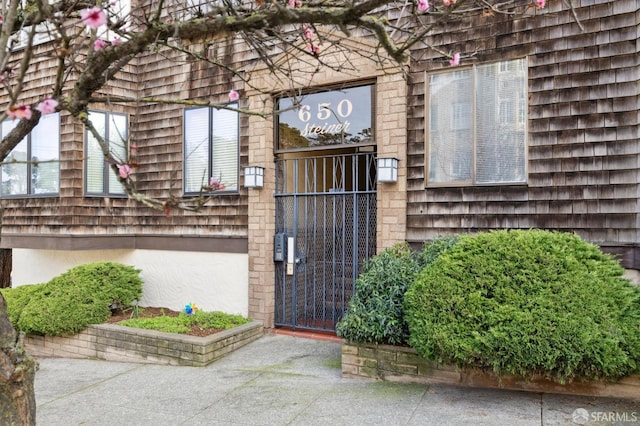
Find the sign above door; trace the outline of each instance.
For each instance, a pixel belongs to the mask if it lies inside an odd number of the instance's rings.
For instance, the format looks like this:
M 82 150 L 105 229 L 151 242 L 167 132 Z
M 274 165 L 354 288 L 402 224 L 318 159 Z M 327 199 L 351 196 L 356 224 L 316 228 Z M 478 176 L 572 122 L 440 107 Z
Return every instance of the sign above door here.
M 277 100 L 280 113 L 278 117 L 277 150 L 282 151 L 314 148 L 319 147 L 342 147 L 346 145 L 365 144 L 373 143 L 373 85 L 366 85 L 312 93 L 297 97 L 281 98 Z

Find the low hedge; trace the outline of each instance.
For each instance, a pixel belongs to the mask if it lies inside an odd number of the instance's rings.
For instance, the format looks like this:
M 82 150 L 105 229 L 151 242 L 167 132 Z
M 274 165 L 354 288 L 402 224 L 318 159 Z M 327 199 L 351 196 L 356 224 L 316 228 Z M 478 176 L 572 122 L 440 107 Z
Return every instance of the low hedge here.
M 584 242 L 577 236 L 565 233 L 532 230 L 528 231 L 498 231 L 461 237 L 458 243 L 422 271 L 406 293 L 405 310 L 410 332 L 409 342 L 422 357 L 442 363 L 452 363 L 463 368 L 489 369 L 501 375 L 506 373 L 526 377 L 540 375 L 561 382 L 572 379 L 614 379 L 640 371 L 640 289 L 621 277 L 624 271 L 615 259 L 601 252 L 597 246 Z
M 363 267 L 363 271 L 356 281 L 353 294 L 350 300 L 348 310 L 337 326 L 337 335 L 353 342 L 407 345 L 408 327 L 404 317 L 404 295 L 409 285 L 422 269 L 455 243 L 458 237 L 443 237 L 426 244 L 421 252 L 414 252 L 407 243 L 399 243 L 371 258 Z
M 16 328 L 26 333 L 54 336 L 71 335 L 83 330 L 90 324 L 105 322 L 111 314 L 110 308 L 116 306 L 127 306 L 142 296 L 142 281 L 139 275 L 140 271 L 130 266 L 112 262 L 99 262 L 75 267 L 46 283 L 2 290 L 7 301 L 9 317 Z

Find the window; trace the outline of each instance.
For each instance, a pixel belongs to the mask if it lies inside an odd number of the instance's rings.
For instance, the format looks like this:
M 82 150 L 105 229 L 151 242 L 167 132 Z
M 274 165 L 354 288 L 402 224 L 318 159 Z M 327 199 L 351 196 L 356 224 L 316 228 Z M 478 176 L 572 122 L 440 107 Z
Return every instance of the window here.
M 86 129 L 85 182 L 85 194 L 90 195 L 123 195 L 125 192 L 117 177 L 105 160 L 99 141 Z M 113 157 L 121 164 L 127 163 L 127 149 L 128 131 L 126 115 L 103 112 L 90 111 L 89 118 L 93 125 L 104 140 Z
M 481 65 L 472 68 L 431 75 L 428 80 L 428 140 L 427 183 L 431 185 L 455 185 L 472 184 L 476 185 L 524 183 L 526 179 L 526 118 L 527 80 L 525 59 Z
M 38 124 L 27 137 L 22 140 L 9 154 L 0 168 L 2 180 L 0 191 L 1 196 L 28 195 L 50 195 L 59 193 L 59 170 L 60 118 L 59 112 L 43 116 Z M 19 123 L 18 119 L 11 121 L 4 121 L 1 126 L 2 137 L 10 132 Z
M 223 183 L 227 191 L 238 191 L 238 167 L 239 123 L 238 112 L 225 109 L 218 109 L 206 107 L 184 110 L 184 193 L 199 193 L 204 185 L 208 184 L 210 178 L 214 178 Z M 230 104 L 230 108 L 237 108 L 238 104 Z

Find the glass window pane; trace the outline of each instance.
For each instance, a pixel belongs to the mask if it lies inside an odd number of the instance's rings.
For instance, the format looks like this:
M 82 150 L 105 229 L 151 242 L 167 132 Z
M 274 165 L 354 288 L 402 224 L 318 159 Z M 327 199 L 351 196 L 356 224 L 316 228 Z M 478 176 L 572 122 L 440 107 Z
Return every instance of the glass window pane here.
M 59 163 L 60 117 L 59 113 L 46 115 L 41 117 L 39 124 L 34 128 L 31 134 L 31 189 L 33 194 L 54 194 L 59 192 Z
M 225 185 L 226 190 L 238 190 L 238 113 L 234 111 L 213 109 L 212 112 L 212 120 L 213 124 L 212 135 L 212 170 L 211 177 L 216 178 Z M 234 108 L 238 105 L 230 105 Z
M 101 194 L 105 192 L 104 183 L 104 156 L 101 148 L 98 142 L 88 130 L 87 132 L 86 173 L 87 179 L 86 183 L 87 193 L 94 193 Z M 106 134 L 106 118 L 104 113 L 96 112 L 89 112 L 89 118 L 100 135 L 104 138 Z
M 476 182 L 480 184 L 521 182 L 525 182 L 525 123 L 523 110 L 526 105 L 526 73 L 524 59 L 512 61 L 477 66 L 476 92 L 477 100 L 487 107 L 477 108 L 476 114 Z
M 27 193 L 27 139 L 25 138 L 12 150 L 4 161 L 1 174 L 2 182 L 2 187 L 1 191 L 2 195 L 19 195 Z M 17 120 L 7 120 L 2 123 L 2 136 L 7 135 L 20 122 Z M 23 163 L 11 163 L 12 161 L 21 162 Z
M 429 83 L 429 134 L 428 179 L 430 183 L 443 183 L 470 182 L 472 177 L 473 139 L 472 129 L 473 123 L 472 109 L 473 99 L 471 70 L 461 70 L 455 72 L 430 76 Z
M 354 144 L 368 142 L 372 140 L 372 85 L 353 87 L 305 95 L 300 100 L 300 108 L 290 109 L 293 105 L 293 98 L 283 98 L 278 101 L 278 110 L 283 110 L 278 119 L 278 149 L 287 149 L 345 144 Z
M 117 114 L 109 114 L 109 120 L 107 128 L 109 149 L 112 155 L 120 165 L 127 163 L 127 139 L 128 135 L 127 130 L 127 118 L 125 115 Z M 125 191 L 116 174 L 109 167 L 108 176 L 108 193 L 115 194 L 124 194 Z
M 208 183 L 209 173 L 209 108 L 185 109 L 184 128 L 185 142 L 184 146 L 185 166 L 185 178 L 184 188 L 185 192 L 199 192 L 204 184 Z
M 27 139 L 23 139 L 10 153 L 5 160 L 5 164 L 2 171 L 3 187 L 3 195 L 26 195 L 28 190 L 27 179 L 27 154 L 28 146 Z

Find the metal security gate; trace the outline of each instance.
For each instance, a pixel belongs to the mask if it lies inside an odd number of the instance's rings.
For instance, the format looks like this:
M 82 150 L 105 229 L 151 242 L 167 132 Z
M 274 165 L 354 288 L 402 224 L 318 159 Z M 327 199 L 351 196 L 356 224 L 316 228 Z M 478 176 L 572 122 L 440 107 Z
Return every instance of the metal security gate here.
M 337 323 L 346 310 L 357 277 L 365 261 L 376 253 L 376 186 L 375 153 L 368 152 L 325 156 L 312 156 L 293 158 L 283 158 L 276 160 L 276 234 L 275 239 L 276 257 L 275 325 L 295 328 L 334 331 Z

